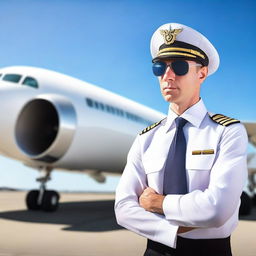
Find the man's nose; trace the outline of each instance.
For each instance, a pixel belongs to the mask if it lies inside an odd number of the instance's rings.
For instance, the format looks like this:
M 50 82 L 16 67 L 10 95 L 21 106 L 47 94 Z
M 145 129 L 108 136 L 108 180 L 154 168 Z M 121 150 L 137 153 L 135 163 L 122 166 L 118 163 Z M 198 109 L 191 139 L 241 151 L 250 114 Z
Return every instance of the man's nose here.
M 173 80 L 174 82 L 176 75 L 170 66 L 168 66 L 163 77 L 163 80 L 166 81 Z

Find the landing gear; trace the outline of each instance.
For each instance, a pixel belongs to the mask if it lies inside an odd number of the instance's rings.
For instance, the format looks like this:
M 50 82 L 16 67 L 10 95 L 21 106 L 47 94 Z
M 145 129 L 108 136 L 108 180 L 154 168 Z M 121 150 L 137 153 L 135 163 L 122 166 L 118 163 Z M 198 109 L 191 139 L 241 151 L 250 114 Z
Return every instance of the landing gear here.
M 252 201 L 251 197 L 247 194 L 248 193 L 242 192 L 241 199 L 241 203 L 239 211 L 239 215 L 249 215 L 252 209 Z
M 42 210 L 47 211 L 56 211 L 58 207 L 59 203 L 59 195 L 56 191 L 50 190 L 49 191 L 45 191 L 43 197 L 41 207 Z
M 39 190 L 33 190 L 28 193 L 26 199 L 26 204 L 28 209 L 31 210 L 41 210 L 51 212 L 56 211 L 59 205 L 59 200 L 60 196 L 59 195 L 56 191 L 50 190 L 46 190 L 46 182 L 50 180 L 50 173 L 53 170 L 47 167 L 43 170 L 45 171 L 45 176 L 43 176 L 37 179 L 37 181 L 41 183 L 40 188 Z
M 249 177 L 248 175 L 249 181 L 249 189 L 252 194 L 252 201 L 254 206 L 256 206 L 256 192 L 255 194 L 256 188 L 256 177 L 255 179 L 256 174 L 256 170 L 254 169 L 249 169 Z
M 38 203 L 39 190 L 31 190 L 27 195 L 26 200 L 26 204 L 28 209 L 31 210 L 38 210 L 40 209 L 40 205 Z
M 256 205 L 256 195 L 254 195 L 253 198 L 253 203 L 255 207 Z

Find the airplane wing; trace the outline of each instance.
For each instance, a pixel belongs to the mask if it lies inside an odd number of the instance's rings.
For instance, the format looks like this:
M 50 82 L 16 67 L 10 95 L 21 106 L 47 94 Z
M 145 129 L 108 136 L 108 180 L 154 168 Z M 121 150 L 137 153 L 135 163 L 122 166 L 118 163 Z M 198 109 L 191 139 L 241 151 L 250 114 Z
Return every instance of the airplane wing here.
M 247 131 L 248 136 L 249 140 L 249 141 L 252 145 L 256 147 L 256 122 L 243 122 L 244 125 Z

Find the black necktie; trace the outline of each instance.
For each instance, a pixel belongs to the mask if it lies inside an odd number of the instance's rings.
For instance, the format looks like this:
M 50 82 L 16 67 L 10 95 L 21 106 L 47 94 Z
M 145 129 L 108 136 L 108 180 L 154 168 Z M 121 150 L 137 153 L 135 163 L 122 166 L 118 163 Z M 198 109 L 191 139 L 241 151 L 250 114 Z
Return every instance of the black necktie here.
M 184 126 L 188 121 L 180 117 L 175 119 L 176 127 L 176 131 L 172 142 L 169 151 L 166 162 L 164 174 L 163 189 L 163 195 L 172 194 L 187 194 L 187 187 L 186 170 L 185 166 L 186 152 L 186 142 L 183 130 Z

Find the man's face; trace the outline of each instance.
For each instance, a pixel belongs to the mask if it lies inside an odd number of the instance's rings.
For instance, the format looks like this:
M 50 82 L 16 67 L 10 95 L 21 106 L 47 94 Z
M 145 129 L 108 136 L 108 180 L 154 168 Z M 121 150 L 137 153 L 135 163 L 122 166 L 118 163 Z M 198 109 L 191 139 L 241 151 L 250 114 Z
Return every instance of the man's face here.
M 166 101 L 178 104 L 182 104 L 188 101 L 194 102 L 192 101 L 198 102 L 200 95 L 200 85 L 205 79 L 207 75 L 207 67 L 200 67 L 196 66 L 196 62 L 192 61 L 187 61 L 189 65 L 189 69 L 187 74 L 180 76 L 176 75 L 172 69 L 168 66 L 165 73 L 160 77 L 158 77 L 160 85 L 161 92 L 163 96 Z M 169 64 L 173 62 L 173 60 L 166 60 L 164 63 Z

